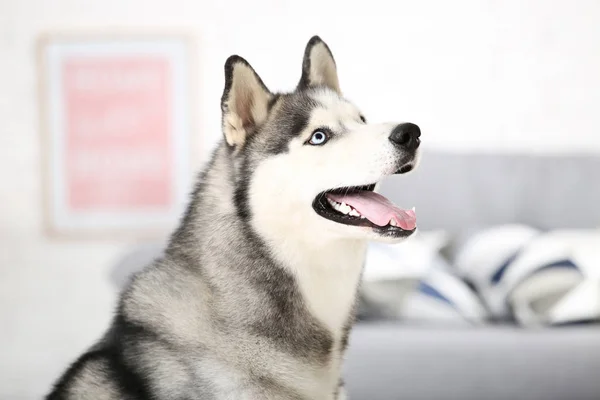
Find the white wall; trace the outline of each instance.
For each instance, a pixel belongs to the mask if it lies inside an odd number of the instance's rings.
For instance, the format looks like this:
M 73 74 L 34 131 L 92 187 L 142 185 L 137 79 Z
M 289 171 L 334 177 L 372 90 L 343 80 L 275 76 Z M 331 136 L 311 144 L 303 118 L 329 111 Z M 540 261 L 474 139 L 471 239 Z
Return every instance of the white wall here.
M 330 45 L 338 62 L 343 91 L 361 107 L 370 120 L 410 120 L 422 126 L 424 145 L 453 150 L 515 150 L 533 152 L 600 152 L 600 45 L 600 2 L 594 0 L 560 1 L 541 0 L 533 1 L 413 1 L 405 0 L 345 2 L 256 0 L 252 1 L 146 0 L 0 0 L 0 257 L 0 398 L 20 399 L 38 398 L 65 363 L 95 339 L 108 322 L 115 292 L 107 280 L 108 271 L 130 247 L 121 241 L 56 241 L 44 237 L 41 228 L 40 138 L 38 128 L 34 43 L 40 33 L 52 30 L 173 27 L 201 38 L 198 49 L 201 72 L 197 88 L 200 133 L 204 139 L 196 160 L 199 164 L 220 133 L 219 101 L 223 82 L 222 62 L 233 52 L 248 58 L 273 90 L 291 89 L 298 80 L 303 47 L 310 36 L 318 32 Z

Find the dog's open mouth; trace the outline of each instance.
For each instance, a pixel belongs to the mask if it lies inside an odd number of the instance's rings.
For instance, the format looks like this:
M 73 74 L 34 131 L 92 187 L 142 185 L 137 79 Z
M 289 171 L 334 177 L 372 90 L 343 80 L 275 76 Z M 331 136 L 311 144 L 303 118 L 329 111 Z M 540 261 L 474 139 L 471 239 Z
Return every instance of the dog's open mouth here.
M 414 210 L 405 210 L 396 206 L 389 200 L 383 196 L 374 192 L 375 184 L 370 185 L 335 189 L 323 192 L 318 195 L 313 203 L 313 207 L 319 215 L 332 221 L 348 225 L 370 227 L 383 234 L 395 236 L 407 236 L 416 230 L 416 218 Z

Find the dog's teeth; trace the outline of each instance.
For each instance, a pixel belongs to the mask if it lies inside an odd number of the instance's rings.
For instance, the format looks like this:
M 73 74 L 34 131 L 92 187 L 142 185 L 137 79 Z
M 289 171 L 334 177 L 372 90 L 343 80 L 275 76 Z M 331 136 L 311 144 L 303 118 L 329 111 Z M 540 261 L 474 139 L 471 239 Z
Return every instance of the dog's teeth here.
M 344 203 L 342 203 L 340 207 L 340 211 L 345 214 L 347 214 L 351 211 L 351 207 Z
M 397 224 L 396 220 L 392 218 L 393 219 L 391 219 L 389 224 L 392 226 L 397 226 Z
M 361 220 L 362 219 L 364 219 L 366 218 L 362 215 L 360 215 Z
M 349 213 L 349 215 L 357 217 L 361 215 L 354 209 L 350 209 L 352 210 Z

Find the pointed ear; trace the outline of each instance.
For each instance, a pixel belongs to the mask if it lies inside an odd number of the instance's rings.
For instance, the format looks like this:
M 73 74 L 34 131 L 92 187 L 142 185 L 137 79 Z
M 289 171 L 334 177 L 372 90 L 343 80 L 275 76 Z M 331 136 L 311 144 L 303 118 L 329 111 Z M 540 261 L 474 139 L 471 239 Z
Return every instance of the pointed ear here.
M 225 86 L 221 102 L 223 133 L 228 144 L 233 147 L 241 148 L 249 135 L 253 134 L 258 126 L 265 122 L 268 114 L 269 102 L 273 96 L 248 62 L 241 57 L 235 55 L 228 58 L 225 64 Z
M 326 43 L 317 36 L 313 36 L 308 43 L 305 50 L 302 68 L 302 76 L 298 85 L 298 89 L 305 89 L 309 87 L 322 86 L 329 87 L 341 95 L 338 78 L 336 65 L 332 54 Z

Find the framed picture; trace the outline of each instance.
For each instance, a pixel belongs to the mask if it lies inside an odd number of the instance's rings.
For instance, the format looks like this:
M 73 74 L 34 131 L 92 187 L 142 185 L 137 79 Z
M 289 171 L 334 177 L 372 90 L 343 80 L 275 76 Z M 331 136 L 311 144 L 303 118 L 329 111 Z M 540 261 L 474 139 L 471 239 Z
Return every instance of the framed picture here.
M 53 234 L 77 236 L 84 235 L 111 235 L 123 233 L 145 236 L 161 235 L 177 221 L 187 200 L 191 183 L 192 125 L 192 75 L 193 63 L 191 39 L 183 35 L 128 34 L 124 35 L 57 35 L 44 35 L 39 45 L 40 102 L 43 138 L 44 205 L 48 230 Z

